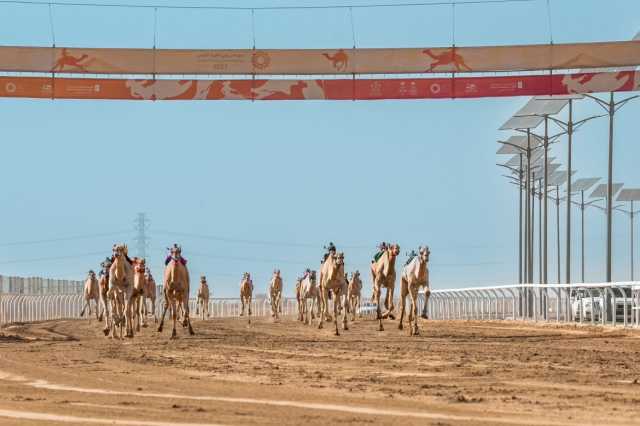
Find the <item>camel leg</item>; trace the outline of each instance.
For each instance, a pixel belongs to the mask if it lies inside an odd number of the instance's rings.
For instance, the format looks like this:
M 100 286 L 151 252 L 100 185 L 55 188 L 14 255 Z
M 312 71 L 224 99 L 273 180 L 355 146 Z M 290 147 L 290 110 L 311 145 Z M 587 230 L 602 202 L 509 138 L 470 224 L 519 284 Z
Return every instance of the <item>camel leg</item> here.
M 404 277 L 402 277 L 401 280 L 401 284 L 400 307 L 400 317 L 398 327 L 398 329 L 402 330 L 403 328 L 403 323 L 405 312 L 405 300 L 407 295 L 408 285 L 408 284 Z M 411 324 L 411 319 L 409 319 L 409 323 Z
M 247 303 L 248 305 L 248 324 L 251 324 L 251 313 L 252 315 L 251 307 L 252 299 L 251 295 L 248 299 Z
M 428 310 L 428 303 L 430 296 L 430 290 L 427 284 L 427 286 L 425 289 L 425 295 L 424 306 L 421 315 L 422 318 L 427 319 L 428 319 L 427 308 Z
M 334 291 L 334 304 L 333 302 L 335 332 L 336 336 L 340 336 L 338 325 L 338 309 L 339 303 L 337 303 L 338 301 L 339 294 L 339 290 L 335 290 L 337 291 Z
M 379 331 L 384 331 L 384 329 L 382 321 L 382 316 L 380 304 L 381 302 L 381 288 L 379 284 L 374 284 L 374 301 L 376 304 L 376 309 L 377 319 L 379 323 Z
M 240 316 L 244 316 L 245 306 L 245 301 L 244 296 L 241 296 L 241 303 L 242 307 L 241 311 Z
M 80 317 L 83 317 L 87 306 L 88 302 L 86 299 L 85 302 L 83 305 L 83 307 L 80 313 Z
M 342 312 L 342 316 L 343 330 L 346 330 L 345 331 L 349 330 L 348 323 L 348 317 L 350 310 L 348 301 L 346 297 L 342 297 L 342 295 L 341 294 L 342 305 L 343 307 Z
M 418 319 L 417 310 L 417 287 L 412 287 L 409 292 L 409 294 L 411 301 L 411 311 L 413 318 L 413 324 L 410 324 L 411 328 L 410 329 L 410 335 L 419 336 L 418 322 L 417 317 Z
M 193 335 L 195 334 L 191 324 L 190 318 L 189 297 L 188 291 L 184 291 L 186 292 L 183 294 L 183 298 L 184 312 L 186 325 L 188 329 L 189 335 Z
M 165 293 L 165 298 L 164 302 L 163 311 L 161 317 L 159 326 L 157 330 L 158 332 L 162 332 L 165 316 L 169 307 L 169 306 L 168 300 Z
M 394 301 L 395 283 L 392 283 L 390 287 L 388 288 L 387 293 L 387 294 L 389 309 L 388 315 L 390 319 L 395 320 L 395 315 L 394 311 L 395 311 Z
M 171 300 L 171 305 L 172 325 L 173 323 L 171 339 L 173 339 L 177 338 L 177 333 L 176 328 L 178 313 L 178 307 L 177 302 L 174 297 Z
M 325 318 L 325 317 L 326 308 L 328 300 L 328 296 L 326 288 L 322 287 L 324 288 L 321 288 L 321 297 L 319 321 L 318 329 L 322 329 Z

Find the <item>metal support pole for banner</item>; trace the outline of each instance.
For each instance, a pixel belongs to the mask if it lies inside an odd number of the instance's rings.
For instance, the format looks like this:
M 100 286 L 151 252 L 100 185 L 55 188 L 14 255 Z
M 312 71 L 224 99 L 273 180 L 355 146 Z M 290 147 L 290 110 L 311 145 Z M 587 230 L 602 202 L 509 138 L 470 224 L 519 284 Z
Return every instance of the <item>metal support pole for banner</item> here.
M 581 192 L 581 201 L 580 205 L 581 211 L 581 282 L 585 283 L 585 243 L 584 245 L 585 237 L 585 222 L 584 213 L 585 209 L 584 194 L 584 189 Z
M 522 152 L 519 155 L 519 186 L 519 235 L 518 243 L 519 253 L 519 284 L 523 284 L 523 240 L 522 236 L 523 228 L 523 208 L 522 210 L 523 198 L 522 196 L 523 192 L 523 165 Z
M 607 221 L 606 264 L 606 282 L 612 282 L 612 216 L 613 194 L 613 137 L 614 123 L 615 105 L 613 92 L 610 93 L 609 112 L 609 132 L 608 155 L 607 201 L 606 205 Z
M 557 283 L 560 284 L 561 280 L 561 264 L 560 241 L 560 199 L 559 186 L 556 186 L 556 216 L 557 250 Z
M 634 260 L 635 262 L 634 253 L 634 210 L 633 199 L 630 203 L 630 264 L 631 262 L 630 269 L 630 277 L 631 281 L 634 281 Z
M 548 236 L 548 185 L 548 146 L 549 142 L 548 135 L 548 115 L 544 115 L 544 185 L 543 189 L 544 205 L 544 220 L 543 243 L 543 278 L 542 283 L 547 284 L 547 272 L 548 266 L 547 262 L 548 246 L 547 242 Z
M 568 109 L 568 114 L 567 133 L 568 137 L 567 170 L 567 200 L 566 223 L 566 256 L 565 263 L 566 261 L 565 281 L 568 285 L 571 281 L 571 209 L 572 187 L 572 147 L 573 125 L 573 100 L 569 98 Z
M 542 236 L 543 238 L 542 229 L 543 225 L 542 224 L 543 217 L 542 204 L 542 196 L 543 192 L 542 185 L 542 180 L 538 178 L 538 188 L 539 192 L 538 196 L 539 202 L 539 225 L 538 223 L 539 239 L 538 247 L 539 255 L 539 283 L 542 284 L 544 279 L 543 270 L 543 241 Z
M 531 192 L 533 187 L 532 183 L 531 164 L 531 134 L 530 129 L 527 129 L 527 186 L 528 184 L 527 193 L 527 241 L 528 245 L 527 250 L 528 255 L 527 260 L 528 263 L 527 268 L 528 274 L 527 279 L 527 283 L 533 283 L 533 235 L 532 230 L 533 224 L 532 220 L 533 212 L 533 207 L 531 201 Z

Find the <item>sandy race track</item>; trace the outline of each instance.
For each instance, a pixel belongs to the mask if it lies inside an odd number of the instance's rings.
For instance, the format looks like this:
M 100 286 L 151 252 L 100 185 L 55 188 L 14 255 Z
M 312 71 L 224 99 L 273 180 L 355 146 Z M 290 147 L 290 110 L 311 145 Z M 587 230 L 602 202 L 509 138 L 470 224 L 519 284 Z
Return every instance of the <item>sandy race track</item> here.
M 197 336 L 189 337 L 179 329 L 179 340 L 169 341 L 169 330 L 160 336 L 154 329 L 146 329 L 133 340 L 115 341 L 103 337 L 98 322 L 73 320 L 6 326 L 0 332 L 0 424 L 46 424 L 54 421 L 81 424 L 124 424 L 151 426 L 220 424 L 225 425 L 271 424 L 297 425 L 372 424 L 435 425 L 474 424 L 506 424 L 525 425 L 640 424 L 640 332 L 627 330 L 498 322 L 422 321 L 422 336 L 410 338 L 389 321 L 385 332 L 379 333 L 374 321 L 357 321 L 340 338 L 331 335 L 331 325 L 320 331 L 289 319 L 277 323 L 264 319 L 255 319 L 251 326 L 238 319 L 194 321 Z

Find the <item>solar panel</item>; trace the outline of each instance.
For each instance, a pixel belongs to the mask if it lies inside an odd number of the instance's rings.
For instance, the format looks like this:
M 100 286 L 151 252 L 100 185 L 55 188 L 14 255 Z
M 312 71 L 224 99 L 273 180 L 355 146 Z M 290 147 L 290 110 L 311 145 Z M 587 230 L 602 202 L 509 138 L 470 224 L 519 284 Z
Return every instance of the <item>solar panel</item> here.
M 525 116 L 523 117 L 513 116 L 502 125 L 499 130 L 504 130 L 527 129 L 533 129 L 537 127 L 543 120 L 543 118 L 538 116 Z
M 568 103 L 568 99 L 551 99 L 547 97 L 545 99 L 534 97 L 514 115 L 515 117 L 532 116 L 553 115 L 559 113 Z
M 580 192 L 581 191 L 585 191 L 592 187 L 594 185 L 599 181 L 602 179 L 600 178 L 595 177 L 591 178 L 584 178 L 578 179 L 574 182 L 572 184 L 572 191 Z
M 640 189 L 634 188 L 626 188 L 621 191 L 617 199 L 617 201 L 640 201 Z
M 526 135 L 513 135 L 505 141 L 497 141 L 502 145 L 497 152 L 497 154 L 516 154 L 522 152 L 527 149 L 527 139 L 528 139 Z M 541 144 L 541 139 L 531 135 L 529 148 L 533 149 Z
M 548 180 L 548 186 L 560 186 L 565 184 L 567 180 L 567 171 L 565 170 L 558 170 L 557 172 L 556 170 Z M 572 171 L 572 175 L 576 174 L 576 170 Z
M 607 196 L 607 184 L 601 184 L 597 186 L 595 190 L 591 193 L 590 198 L 606 198 Z M 623 184 L 621 183 L 613 183 L 613 196 L 615 196 L 620 190 L 623 186 Z

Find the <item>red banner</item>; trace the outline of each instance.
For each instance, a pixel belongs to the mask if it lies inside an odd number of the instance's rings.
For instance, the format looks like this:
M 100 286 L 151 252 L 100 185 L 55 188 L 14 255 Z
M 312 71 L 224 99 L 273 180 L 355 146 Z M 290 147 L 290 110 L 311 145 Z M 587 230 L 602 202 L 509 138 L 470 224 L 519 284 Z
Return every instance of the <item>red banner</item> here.
M 223 50 L 99 48 L 64 47 L 0 46 L 0 71 L 17 72 L 52 72 L 82 74 L 124 74 L 173 75 L 188 74 L 211 75 L 321 75 L 417 73 L 519 71 L 554 70 L 636 66 L 640 64 L 640 41 L 614 41 L 610 42 L 508 46 L 405 48 L 302 49 L 245 49 Z
M 640 73 L 633 71 L 547 75 L 449 78 L 384 79 L 280 80 L 169 80 L 60 78 L 46 77 L 0 77 L 0 97 L 15 98 L 100 99 L 137 100 L 350 100 L 407 99 L 468 98 L 551 95 L 640 90 Z

